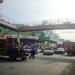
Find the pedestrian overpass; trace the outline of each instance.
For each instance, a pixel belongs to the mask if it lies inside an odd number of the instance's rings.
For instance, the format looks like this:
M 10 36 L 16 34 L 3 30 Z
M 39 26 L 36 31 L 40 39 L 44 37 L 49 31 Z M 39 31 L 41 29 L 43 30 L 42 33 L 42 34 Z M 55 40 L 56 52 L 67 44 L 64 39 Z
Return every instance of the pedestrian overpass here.
M 21 29 L 19 29 L 20 32 L 29 31 L 35 31 L 48 30 L 55 30 L 68 29 L 75 29 L 75 24 L 57 24 L 53 25 L 49 24 L 50 25 L 45 25 L 33 26 L 28 27 Z
M 74 23 L 72 24 L 73 23 L 68 23 L 58 24 L 54 24 L 42 25 L 44 24 L 40 25 L 32 26 L 25 27 L 19 28 L 21 27 L 18 28 L 16 24 L 12 24 L 8 22 L 1 19 L 0 20 L 0 26 L 10 30 L 19 32 L 32 31 L 36 31 L 49 30 L 54 30 L 67 29 L 75 29 L 75 24 Z
M 15 31 L 17 31 L 17 29 L 16 25 L 10 23 L 2 19 L 0 19 L 0 27 L 2 27 L 8 29 Z

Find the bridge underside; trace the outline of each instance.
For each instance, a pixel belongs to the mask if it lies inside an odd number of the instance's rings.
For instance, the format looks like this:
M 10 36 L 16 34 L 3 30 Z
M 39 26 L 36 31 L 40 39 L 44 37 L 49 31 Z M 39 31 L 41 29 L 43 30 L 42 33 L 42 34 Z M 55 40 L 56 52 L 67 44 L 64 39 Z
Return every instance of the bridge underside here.
M 2 20 L 0 20 L 0 26 L 5 28 L 8 29 L 15 31 L 17 31 L 17 29 L 16 25 L 14 25 Z
M 52 24 L 48 25 L 43 25 L 35 26 L 31 26 L 20 28 L 17 27 L 15 23 L 15 25 L 13 24 L 11 24 L 5 21 L 1 20 L 0 21 L 0 26 L 10 30 L 22 32 L 29 31 L 35 31 L 48 30 L 53 30 L 66 29 L 75 29 L 75 24 L 58 24 L 50 25 Z

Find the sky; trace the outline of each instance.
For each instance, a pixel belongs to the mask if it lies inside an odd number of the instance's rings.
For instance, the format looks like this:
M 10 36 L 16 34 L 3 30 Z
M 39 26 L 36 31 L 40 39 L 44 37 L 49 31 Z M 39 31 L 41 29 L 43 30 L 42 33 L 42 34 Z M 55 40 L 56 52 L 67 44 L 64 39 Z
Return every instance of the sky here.
M 16 22 L 21 23 L 32 22 L 42 20 L 54 19 L 65 18 L 75 18 L 75 7 L 74 9 L 75 5 L 75 0 L 4 0 L 3 4 L 1 4 L 2 10 L 1 10 L 3 15 L 7 16 L 8 17 L 9 17 Z
M 32 23 L 30 22 L 35 23 L 37 20 L 38 22 L 42 20 L 57 19 L 62 19 L 66 18 L 75 19 L 75 0 L 3 0 L 5 1 L 1 4 L 0 5 L 0 13 L 5 16 L 9 18 L 7 19 L 14 21 L 16 23 L 26 24 L 27 23 Z M 70 37 L 66 37 L 66 35 L 68 36 L 69 34 L 70 33 L 66 33 L 60 30 L 58 31 L 54 31 L 60 35 L 60 37 L 64 38 L 72 39 L 73 37 L 73 41 L 75 37 L 74 35 L 75 35 L 74 31 L 75 32 L 74 30 L 66 31 L 67 32 L 71 32 L 72 37 L 71 38 Z M 62 35 L 60 34 L 63 33 Z
M 59 35 L 60 38 L 65 40 L 69 40 L 75 42 L 75 30 L 69 29 L 67 30 L 56 30 L 52 31 L 54 32 L 58 35 Z

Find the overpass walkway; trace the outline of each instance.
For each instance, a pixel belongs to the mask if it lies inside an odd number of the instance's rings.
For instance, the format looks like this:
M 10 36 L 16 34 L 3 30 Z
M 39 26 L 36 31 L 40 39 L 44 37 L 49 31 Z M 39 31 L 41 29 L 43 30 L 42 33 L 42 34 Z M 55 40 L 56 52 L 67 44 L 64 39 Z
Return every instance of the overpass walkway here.
M 37 31 L 41 30 L 39 31 L 44 30 L 53 30 L 66 29 L 75 29 L 75 24 L 73 23 L 74 24 L 70 23 L 57 24 L 53 24 L 43 25 L 39 24 L 41 25 L 31 26 L 19 28 L 15 25 L 17 24 L 12 24 L 1 19 L 0 20 L 0 26 L 14 31 L 24 32 L 27 31 Z
M 8 29 L 15 31 L 17 31 L 17 26 L 8 22 L 1 19 L 0 20 L 0 26 L 5 28 Z

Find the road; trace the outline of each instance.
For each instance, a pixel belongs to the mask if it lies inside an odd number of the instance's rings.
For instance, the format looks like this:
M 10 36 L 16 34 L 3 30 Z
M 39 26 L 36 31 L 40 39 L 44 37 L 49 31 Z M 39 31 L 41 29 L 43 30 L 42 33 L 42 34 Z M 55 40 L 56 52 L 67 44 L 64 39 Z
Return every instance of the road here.
M 0 74 L 3 75 L 74 75 L 75 73 L 75 56 L 67 57 L 69 56 L 59 55 L 45 56 L 41 55 L 43 54 L 37 54 L 35 59 L 27 59 L 27 61 L 19 61 L 11 62 L 7 60 L 1 59 L 0 60 Z

